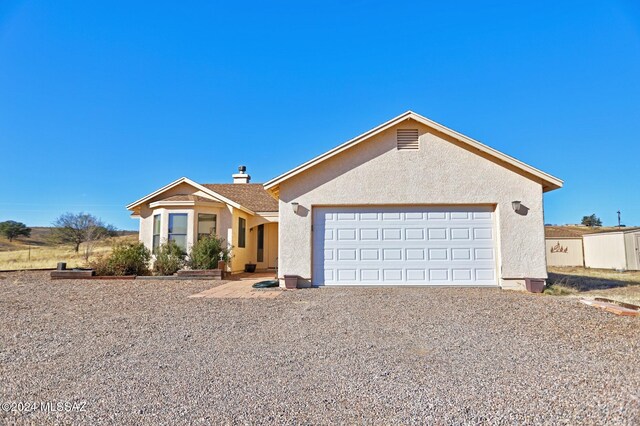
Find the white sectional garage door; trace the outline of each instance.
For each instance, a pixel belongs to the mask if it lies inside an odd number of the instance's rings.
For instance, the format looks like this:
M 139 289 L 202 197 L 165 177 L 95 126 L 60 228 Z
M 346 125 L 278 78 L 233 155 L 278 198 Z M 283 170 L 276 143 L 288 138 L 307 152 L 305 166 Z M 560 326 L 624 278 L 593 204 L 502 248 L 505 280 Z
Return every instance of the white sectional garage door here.
M 496 285 L 496 236 L 493 217 L 493 209 L 489 207 L 397 207 L 376 206 L 370 207 L 339 207 L 313 208 L 313 285 L 413 285 Z

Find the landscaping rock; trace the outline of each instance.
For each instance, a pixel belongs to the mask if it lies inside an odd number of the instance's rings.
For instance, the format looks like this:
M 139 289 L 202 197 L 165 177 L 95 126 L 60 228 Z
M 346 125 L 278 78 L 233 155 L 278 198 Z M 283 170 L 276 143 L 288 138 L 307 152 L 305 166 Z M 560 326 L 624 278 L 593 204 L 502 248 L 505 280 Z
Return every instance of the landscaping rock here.
M 17 273 L 0 282 L 0 401 L 85 401 L 85 412 L 0 412 L 0 424 L 459 424 L 640 424 L 639 392 L 640 386 L 640 322 L 638 318 L 620 317 L 580 304 L 574 299 L 487 289 L 461 288 L 349 288 L 288 291 L 273 299 L 212 299 L 187 297 L 212 287 L 211 281 L 115 281 L 85 280 L 50 282 L 46 273 Z

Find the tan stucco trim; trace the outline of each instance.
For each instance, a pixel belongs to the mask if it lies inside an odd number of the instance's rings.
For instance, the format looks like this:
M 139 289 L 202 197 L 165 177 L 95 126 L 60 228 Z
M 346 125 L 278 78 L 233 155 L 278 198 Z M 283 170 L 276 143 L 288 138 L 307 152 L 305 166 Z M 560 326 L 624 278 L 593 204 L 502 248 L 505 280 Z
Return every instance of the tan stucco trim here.
M 200 201 L 196 202 L 186 200 L 188 201 L 160 201 L 149 203 L 150 208 L 164 207 L 187 206 L 204 205 L 214 207 L 223 207 L 224 203 L 213 201 L 214 200 L 208 201 Z
M 541 184 L 545 192 L 563 187 L 563 181 L 555 177 L 496 150 L 482 143 L 411 111 L 408 111 L 336 147 L 269 181 L 264 184 L 265 189 L 273 195 L 278 196 L 279 184 L 304 171 L 390 128 L 403 121 L 411 119 L 423 124 L 439 132 L 455 139 L 470 147 L 472 151 L 483 155 L 499 164 L 519 173 Z
M 183 177 L 175 181 L 144 197 L 126 206 L 127 209 L 133 211 L 138 206 L 149 200 L 178 185 L 184 183 L 188 184 L 221 202 L 225 203 L 229 205 L 252 215 L 255 215 L 255 212 L 221 195 L 216 192 L 197 183 L 186 177 Z

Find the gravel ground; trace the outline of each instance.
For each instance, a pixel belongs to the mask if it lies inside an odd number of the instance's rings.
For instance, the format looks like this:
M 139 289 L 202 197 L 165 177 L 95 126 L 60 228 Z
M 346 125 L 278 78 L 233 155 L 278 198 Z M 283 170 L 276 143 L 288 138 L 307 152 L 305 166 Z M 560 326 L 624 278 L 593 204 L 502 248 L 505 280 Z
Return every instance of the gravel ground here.
M 0 412 L 0 423 L 181 424 L 231 423 L 504 424 L 640 424 L 640 319 L 619 317 L 585 306 L 572 299 L 481 289 L 356 289 L 350 288 L 289 291 L 274 299 L 192 299 L 185 297 L 213 286 L 205 281 L 49 281 L 45 273 L 4 274 L 0 282 L 0 401 L 12 403 L 40 401 L 85 403 L 81 412 Z

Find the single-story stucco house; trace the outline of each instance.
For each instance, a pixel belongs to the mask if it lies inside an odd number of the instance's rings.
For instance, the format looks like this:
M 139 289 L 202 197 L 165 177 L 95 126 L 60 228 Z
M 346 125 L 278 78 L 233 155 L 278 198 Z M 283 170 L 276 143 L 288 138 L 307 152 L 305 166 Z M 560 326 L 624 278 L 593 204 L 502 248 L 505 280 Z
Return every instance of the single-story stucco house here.
M 273 267 L 275 259 L 263 254 L 260 261 L 257 254 L 269 244 L 277 251 L 278 276 L 297 275 L 299 286 L 346 285 L 443 285 L 498 286 L 503 288 L 522 289 L 526 278 L 547 279 L 543 219 L 543 193 L 562 187 L 561 180 L 413 112 L 408 111 L 261 185 L 248 183 L 248 177 L 234 176 L 234 184 L 198 184 L 184 177 L 129 205 L 134 216 L 140 218 L 140 238 L 149 248 L 166 239 L 181 240 L 188 247 L 201 232 L 212 230 L 233 244 L 232 270 L 241 270 L 248 261 L 256 261 L 259 268 Z M 251 185 L 251 197 L 244 198 L 238 194 Z
M 185 177 L 179 179 L 127 206 L 132 213 L 132 217 L 139 218 L 139 238 L 153 253 L 163 241 L 173 240 L 186 251 L 200 235 L 213 234 L 217 235 L 233 246 L 233 257 L 229 270 L 234 273 L 244 270 L 245 264 L 255 264 L 258 269 L 275 269 L 277 265 L 278 251 L 278 202 L 265 191 L 262 184 L 250 184 L 250 177 L 242 167 L 239 173 L 233 175 L 233 184 L 199 184 Z
M 640 228 L 635 227 L 633 228 L 621 228 L 588 234 L 583 235 L 585 266 L 591 268 L 627 270 L 640 270 Z

